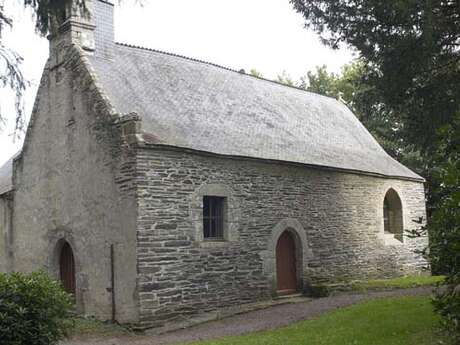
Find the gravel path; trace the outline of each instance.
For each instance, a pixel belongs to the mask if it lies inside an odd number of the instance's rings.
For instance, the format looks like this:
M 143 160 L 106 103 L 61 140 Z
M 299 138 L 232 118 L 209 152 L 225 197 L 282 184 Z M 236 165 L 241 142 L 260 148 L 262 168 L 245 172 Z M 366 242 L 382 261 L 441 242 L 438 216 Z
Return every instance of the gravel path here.
M 387 297 L 414 296 L 430 295 L 433 287 L 421 287 L 417 288 L 377 292 L 370 292 L 363 294 L 347 294 L 316 299 L 307 302 L 291 304 L 285 304 L 234 316 L 220 320 L 202 324 L 189 328 L 155 336 L 125 336 L 97 338 L 87 338 L 75 339 L 66 342 L 61 345 L 155 345 L 181 343 L 241 334 L 250 332 L 273 329 L 288 325 L 294 322 L 313 318 L 326 312 L 351 305 L 364 300 Z

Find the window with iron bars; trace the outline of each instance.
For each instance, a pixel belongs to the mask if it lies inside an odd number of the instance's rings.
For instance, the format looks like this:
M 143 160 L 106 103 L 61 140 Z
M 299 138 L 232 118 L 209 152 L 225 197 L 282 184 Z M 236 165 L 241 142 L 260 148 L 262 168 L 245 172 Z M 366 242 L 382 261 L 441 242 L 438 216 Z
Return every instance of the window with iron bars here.
M 224 240 L 224 217 L 225 197 L 209 196 L 203 196 L 203 232 L 204 239 L 211 239 Z

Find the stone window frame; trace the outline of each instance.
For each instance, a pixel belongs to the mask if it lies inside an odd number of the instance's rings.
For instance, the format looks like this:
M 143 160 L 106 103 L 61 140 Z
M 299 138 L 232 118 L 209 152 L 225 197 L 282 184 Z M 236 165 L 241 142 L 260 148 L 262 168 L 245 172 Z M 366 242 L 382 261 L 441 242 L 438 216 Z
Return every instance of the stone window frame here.
M 241 214 L 239 203 L 232 190 L 229 186 L 222 184 L 204 184 L 193 193 L 190 203 L 190 215 L 194 230 L 194 240 L 202 246 L 204 247 L 209 246 L 224 246 L 230 243 L 238 241 L 239 237 L 239 226 Z M 223 239 L 204 239 L 203 218 L 203 197 L 205 196 L 225 197 L 224 212 Z
M 405 215 L 405 203 L 402 192 L 398 188 L 394 186 L 388 186 L 384 191 L 379 199 L 379 211 L 378 213 L 380 221 L 379 226 L 379 236 L 383 241 L 385 245 L 390 246 L 399 246 L 404 245 L 406 241 L 405 228 L 406 224 Z M 399 227 L 403 230 L 398 234 L 387 232 L 385 232 L 384 219 L 384 205 L 387 194 L 393 192 L 399 198 L 401 215 L 400 216 L 401 223 Z

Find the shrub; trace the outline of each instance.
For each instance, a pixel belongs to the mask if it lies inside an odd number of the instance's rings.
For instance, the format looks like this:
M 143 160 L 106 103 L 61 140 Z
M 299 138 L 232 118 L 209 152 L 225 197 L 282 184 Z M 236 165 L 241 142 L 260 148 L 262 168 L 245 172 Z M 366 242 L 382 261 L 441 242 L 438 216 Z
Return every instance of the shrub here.
M 438 187 L 435 191 L 437 202 L 429 223 L 430 237 L 429 257 L 433 266 L 437 269 L 446 272 L 447 277 L 444 285 L 435 297 L 434 302 L 435 309 L 442 317 L 443 324 L 456 341 L 456 344 L 460 343 L 460 214 L 459 210 L 460 200 L 460 113 L 458 111 L 456 120 L 449 126 L 442 129 L 441 133 L 444 138 L 440 143 L 435 159 L 437 169 L 434 176 L 438 181 Z
M 70 295 L 63 291 L 59 282 L 52 280 L 43 272 L 36 272 L 29 274 L 16 273 L 8 274 L 0 274 L 0 344 L 17 345 L 50 345 L 55 344 L 65 336 L 71 324 L 67 317 L 72 307 L 72 299 Z
M 441 321 L 443 326 L 457 343 L 460 343 L 460 276 L 450 276 L 447 280 L 447 285 L 439 289 L 436 293 L 433 302 L 435 309 L 442 317 Z

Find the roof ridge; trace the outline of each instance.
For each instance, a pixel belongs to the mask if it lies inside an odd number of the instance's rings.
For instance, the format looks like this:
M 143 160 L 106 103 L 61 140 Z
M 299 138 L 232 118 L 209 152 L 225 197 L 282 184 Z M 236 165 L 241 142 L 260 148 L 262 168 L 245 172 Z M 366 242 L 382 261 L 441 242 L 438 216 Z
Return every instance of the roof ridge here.
M 234 69 L 214 63 L 207 61 L 194 58 L 179 54 L 164 51 L 152 48 L 134 45 L 125 43 L 115 42 L 115 44 L 131 48 L 134 48 L 158 53 L 167 55 L 181 58 L 192 61 L 206 64 L 223 69 L 242 74 L 242 73 Z
M 299 90 L 299 91 L 312 94 L 318 96 L 336 100 L 335 98 L 330 97 L 316 93 L 294 85 L 290 85 L 282 83 L 278 81 L 246 73 L 243 68 L 241 71 L 204 60 L 194 58 L 179 54 L 164 51 L 156 49 L 124 43 L 119 42 L 115 42 L 115 44 L 126 47 L 149 51 L 167 55 L 180 58 L 191 61 L 213 66 L 222 69 L 257 79 L 293 89 Z
M 114 6 L 113 2 L 109 0 L 98 0 L 98 1 L 109 5 Z

